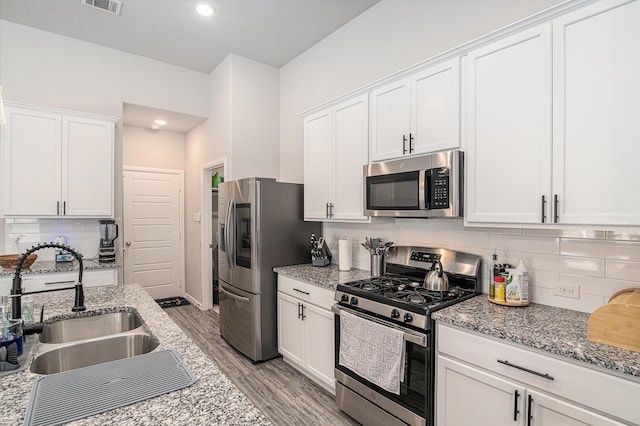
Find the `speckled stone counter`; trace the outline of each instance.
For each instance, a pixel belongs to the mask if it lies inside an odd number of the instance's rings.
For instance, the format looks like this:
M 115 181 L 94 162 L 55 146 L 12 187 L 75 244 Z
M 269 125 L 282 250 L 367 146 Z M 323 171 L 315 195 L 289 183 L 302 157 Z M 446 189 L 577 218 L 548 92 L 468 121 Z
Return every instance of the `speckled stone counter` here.
M 70 262 L 57 263 L 54 261 L 35 261 L 30 268 L 22 270 L 22 275 L 52 273 L 73 271 L 78 269 L 78 264 L 76 261 Z M 101 264 L 97 259 L 83 259 L 83 267 L 84 271 L 90 270 L 107 269 L 112 269 L 120 267 L 115 263 L 105 263 Z M 14 275 L 15 270 L 0 268 L 0 277 L 6 277 Z
M 339 271 L 337 264 L 331 264 L 325 267 L 315 267 L 310 264 L 297 265 L 280 267 L 272 269 L 277 273 L 299 281 L 305 282 L 329 289 L 335 289 L 337 284 L 344 283 L 361 279 L 369 278 L 371 275 L 369 271 L 354 269 L 350 271 Z
M 510 307 L 493 304 L 487 300 L 487 295 L 481 295 L 436 312 L 432 315 L 437 321 L 531 348 L 607 370 L 630 379 L 640 380 L 640 353 L 587 340 L 587 324 L 590 314 L 586 313 L 539 304 L 531 304 L 525 307 Z
M 211 359 L 193 343 L 141 287 L 137 285 L 85 288 L 85 304 L 88 310 L 109 309 L 115 306 L 136 308 L 151 331 L 158 339 L 161 345 L 155 350 L 172 349 L 178 353 L 197 379 L 196 383 L 189 387 L 138 403 L 76 421 L 71 425 L 103 425 L 107 424 L 130 425 L 203 425 L 208 424 L 231 425 L 265 425 L 270 423 L 248 399 L 216 366 Z M 27 370 L 0 378 L 0 425 L 22 425 L 33 381 L 39 376 Z M 73 291 L 62 291 L 52 293 L 33 295 L 36 308 L 44 301 L 45 305 L 45 319 L 58 315 L 72 316 Z M 200 323 L 193 326 L 200 327 Z

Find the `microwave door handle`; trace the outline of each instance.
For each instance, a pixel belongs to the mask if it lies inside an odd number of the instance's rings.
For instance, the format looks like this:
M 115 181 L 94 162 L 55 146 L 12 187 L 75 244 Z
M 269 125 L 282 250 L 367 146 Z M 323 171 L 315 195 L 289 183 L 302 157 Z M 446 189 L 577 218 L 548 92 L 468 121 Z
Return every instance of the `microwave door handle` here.
M 429 206 L 426 199 L 425 194 L 428 187 L 428 175 L 427 177 L 428 170 L 419 170 L 419 210 L 428 210 Z

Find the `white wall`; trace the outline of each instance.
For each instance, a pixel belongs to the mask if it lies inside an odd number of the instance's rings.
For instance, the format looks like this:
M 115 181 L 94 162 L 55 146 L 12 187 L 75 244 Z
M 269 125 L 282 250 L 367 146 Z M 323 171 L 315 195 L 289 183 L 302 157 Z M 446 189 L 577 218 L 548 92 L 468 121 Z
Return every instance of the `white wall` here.
M 208 93 L 210 103 L 209 120 L 187 135 L 187 162 L 185 178 L 186 194 L 186 293 L 202 303 L 202 288 L 201 253 L 202 249 L 201 232 L 203 223 L 194 221 L 194 214 L 203 213 L 202 192 L 211 188 L 203 185 L 201 173 L 203 165 L 224 158 L 228 160 L 224 175 L 226 181 L 251 176 L 278 177 L 279 167 L 279 112 L 278 108 L 279 90 L 279 69 L 231 53 L 210 73 Z M 202 221 L 210 219 L 202 215 Z
M 153 131 L 147 128 L 135 126 L 125 125 L 123 128 L 123 165 L 128 166 L 158 168 L 180 170 L 184 170 L 186 165 L 186 134 L 177 132 L 163 130 Z
M 280 74 L 281 180 L 303 182 L 303 127 L 300 113 L 398 71 L 561 2 L 554 0 L 383 0 L 376 5 L 283 67 Z M 640 228 L 635 228 L 622 232 L 584 231 L 578 229 L 553 231 L 512 228 L 465 228 L 461 220 L 399 220 L 390 222 L 358 225 L 324 223 L 324 234 L 337 261 L 338 237 L 347 236 L 351 241 L 354 267 L 369 270 L 369 255 L 359 244 L 366 237 L 379 237 L 396 243 L 448 248 L 473 253 L 483 257 L 482 283 L 484 293 L 488 292 L 488 269 L 493 251 L 497 250 L 500 262 L 516 264 L 521 257 L 530 268 L 533 301 L 588 312 L 607 302 L 608 298 L 619 289 L 640 286 Z M 554 286 L 560 284 L 576 284 L 580 286 L 580 299 L 571 299 L 554 295 Z
M 121 117 L 123 102 L 154 107 L 204 117 L 208 111 L 208 99 L 206 95 L 207 75 L 139 56 L 54 34 L 6 21 L 0 19 L 0 80 L 6 100 L 21 102 L 106 115 Z
M 230 167 L 226 172 L 229 178 L 237 179 L 254 176 L 278 178 L 280 165 L 279 160 L 279 72 L 277 68 L 236 55 L 232 55 L 232 109 L 231 120 L 232 124 L 231 163 Z

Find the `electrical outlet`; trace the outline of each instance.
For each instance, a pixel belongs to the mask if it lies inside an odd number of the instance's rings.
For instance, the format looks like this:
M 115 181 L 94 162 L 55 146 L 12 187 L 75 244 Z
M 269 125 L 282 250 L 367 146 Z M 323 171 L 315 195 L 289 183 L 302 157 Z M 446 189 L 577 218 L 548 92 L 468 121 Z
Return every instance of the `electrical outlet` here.
M 580 297 L 580 286 L 573 284 L 554 284 L 554 295 L 557 296 L 570 298 L 579 299 Z

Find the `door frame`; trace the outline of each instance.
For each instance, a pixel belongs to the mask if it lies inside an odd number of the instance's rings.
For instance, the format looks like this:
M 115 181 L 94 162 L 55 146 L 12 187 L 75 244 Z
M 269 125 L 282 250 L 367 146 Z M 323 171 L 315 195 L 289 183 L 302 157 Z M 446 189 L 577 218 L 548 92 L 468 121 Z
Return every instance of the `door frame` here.
M 227 164 L 227 158 L 223 157 L 201 165 L 200 180 L 200 186 L 202 213 L 201 218 L 201 235 L 200 239 L 201 243 L 201 279 L 202 310 L 208 310 L 213 308 L 212 269 L 211 249 L 209 244 L 213 244 L 212 237 L 212 227 L 210 218 L 212 214 L 211 189 L 212 175 L 212 170 L 223 167 L 227 180 L 230 179 Z
M 180 240 L 179 245 L 179 266 L 180 286 L 181 296 L 186 296 L 185 263 L 185 223 L 184 212 L 185 208 L 184 204 L 184 170 L 174 169 L 169 169 L 129 166 L 123 165 L 122 169 L 123 189 L 122 195 L 123 199 L 122 241 L 123 253 L 122 259 L 123 267 L 123 283 L 127 275 L 126 270 L 127 266 L 125 253 L 126 247 L 125 241 L 127 241 L 125 217 L 124 213 L 126 200 L 124 200 L 125 193 L 124 188 L 124 174 L 129 171 L 175 175 L 179 176 L 179 223 Z

